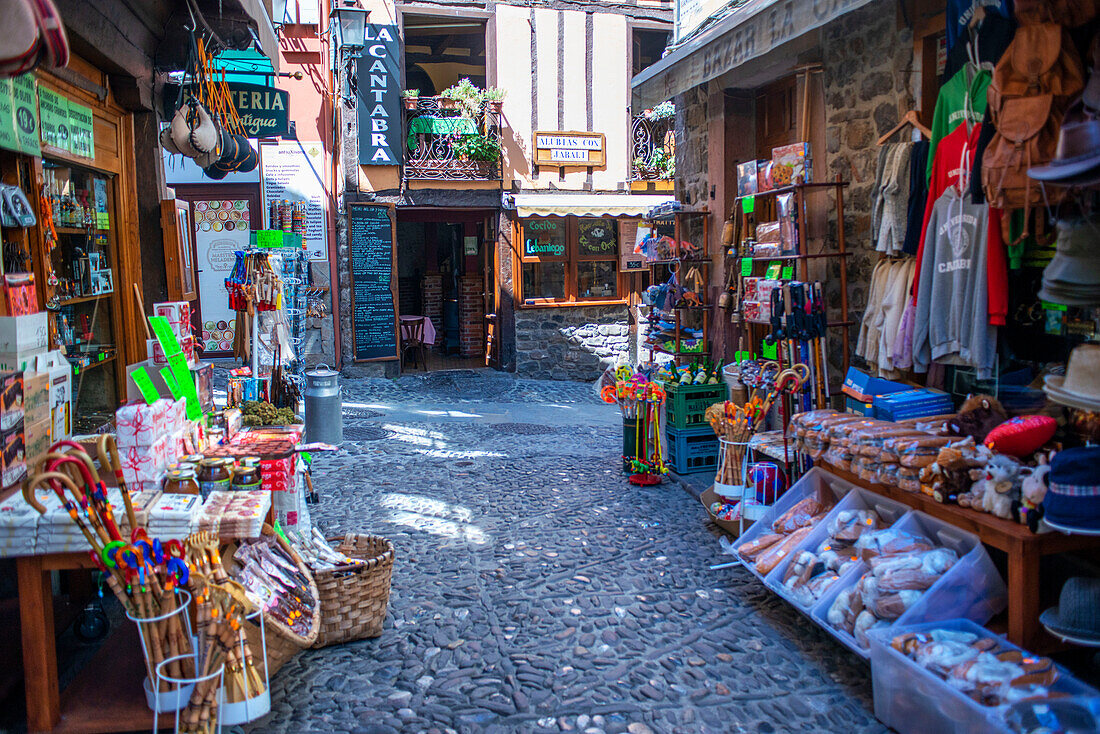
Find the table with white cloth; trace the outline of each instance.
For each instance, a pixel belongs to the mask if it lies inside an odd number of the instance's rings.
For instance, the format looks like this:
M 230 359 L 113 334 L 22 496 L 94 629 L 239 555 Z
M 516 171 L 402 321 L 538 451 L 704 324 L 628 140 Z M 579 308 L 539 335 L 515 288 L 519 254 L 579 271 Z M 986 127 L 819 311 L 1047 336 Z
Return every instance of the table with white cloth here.
M 436 330 L 431 319 L 425 316 L 409 316 L 403 315 L 400 317 L 401 325 L 401 334 L 404 341 L 412 336 L 412 322 L 422 318 L 424 322 L 423 331 L 423 343 L 427 346 L 434 346 L 436 338 Z

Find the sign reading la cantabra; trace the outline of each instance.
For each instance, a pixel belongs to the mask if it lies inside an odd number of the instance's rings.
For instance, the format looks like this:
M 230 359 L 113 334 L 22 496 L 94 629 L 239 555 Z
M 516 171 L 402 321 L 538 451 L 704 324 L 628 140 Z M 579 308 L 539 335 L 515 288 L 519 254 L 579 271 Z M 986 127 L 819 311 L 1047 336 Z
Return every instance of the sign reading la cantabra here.
M 403 52 L 397 25 L 366 24 L 365 45 L 357 61 L 357 114 L 359 129 L 359 164 L 364 165 L 398 165 L 401 160 L 402 125 L 400 96 L 401 88 L 400 65 Z
M 233 104 L 249 138 L 262 138 L 282 136 L 289 133 L 289 92 L 268 86 L 233 82 L 227 84 Z

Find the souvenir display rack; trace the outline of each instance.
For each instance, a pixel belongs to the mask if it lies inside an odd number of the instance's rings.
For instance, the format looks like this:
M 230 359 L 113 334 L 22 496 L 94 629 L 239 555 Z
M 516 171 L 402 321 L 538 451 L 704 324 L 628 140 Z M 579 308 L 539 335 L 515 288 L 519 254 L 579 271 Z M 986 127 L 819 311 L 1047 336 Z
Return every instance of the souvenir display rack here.
M 678 365 L 700 358 L 707 358 L 709 354 L 711 312 L 708 297 L 711 262 L 707 253 L 707 244 L 709 240 L 709 217 L 706 209 L 653 213 L 646 219 L 656 226 L 657 232 L 667 234 L 673 239 L 673 258 L 647 261 L 651 283 L 666 282 L 675 272 L 680 293 L 684 290 L 684 284 L 679 280 L 687 274 L 682 268 L 697 267 L 701 272 L 703 284 L 699 305 L 685 305 L 668 311 L 674 322 L 674 349 L 668 349 L 649 338 L 642 346 L 649 351 L 649 361 L 653 360 L 654 353 L 670 355 Z M 693 311 L 701 314 L 702 326 L 701 348 L 696 350 L 682 350 L 684 324 L 681 311 Z M 700 258 L 689 257 L 679 250 L 687 229 L 697 236 L 698 226 L 695 219 L 701 221 Z

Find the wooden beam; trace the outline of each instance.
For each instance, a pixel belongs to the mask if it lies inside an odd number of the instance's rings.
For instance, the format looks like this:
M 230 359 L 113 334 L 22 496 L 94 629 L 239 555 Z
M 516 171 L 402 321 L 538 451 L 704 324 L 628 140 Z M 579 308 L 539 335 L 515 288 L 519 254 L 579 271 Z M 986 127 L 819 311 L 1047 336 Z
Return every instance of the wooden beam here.
M 437 55 L 441 54 L 451 46 L 458 36 L 453 33 L 442 37 L 432 44 L 432 53 Z

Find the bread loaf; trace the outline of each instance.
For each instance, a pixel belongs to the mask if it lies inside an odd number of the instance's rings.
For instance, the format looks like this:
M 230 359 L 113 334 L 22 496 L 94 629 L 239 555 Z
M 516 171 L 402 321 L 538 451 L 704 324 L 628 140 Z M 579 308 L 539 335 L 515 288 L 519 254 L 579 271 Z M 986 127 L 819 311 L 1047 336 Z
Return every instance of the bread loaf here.
M 795 531 L 760 555 L 756 562 L 755 567 L 758 573 L 765 575 L 771 572 L 804 538 L 812 530 L 812 526 L 808 525 Z

